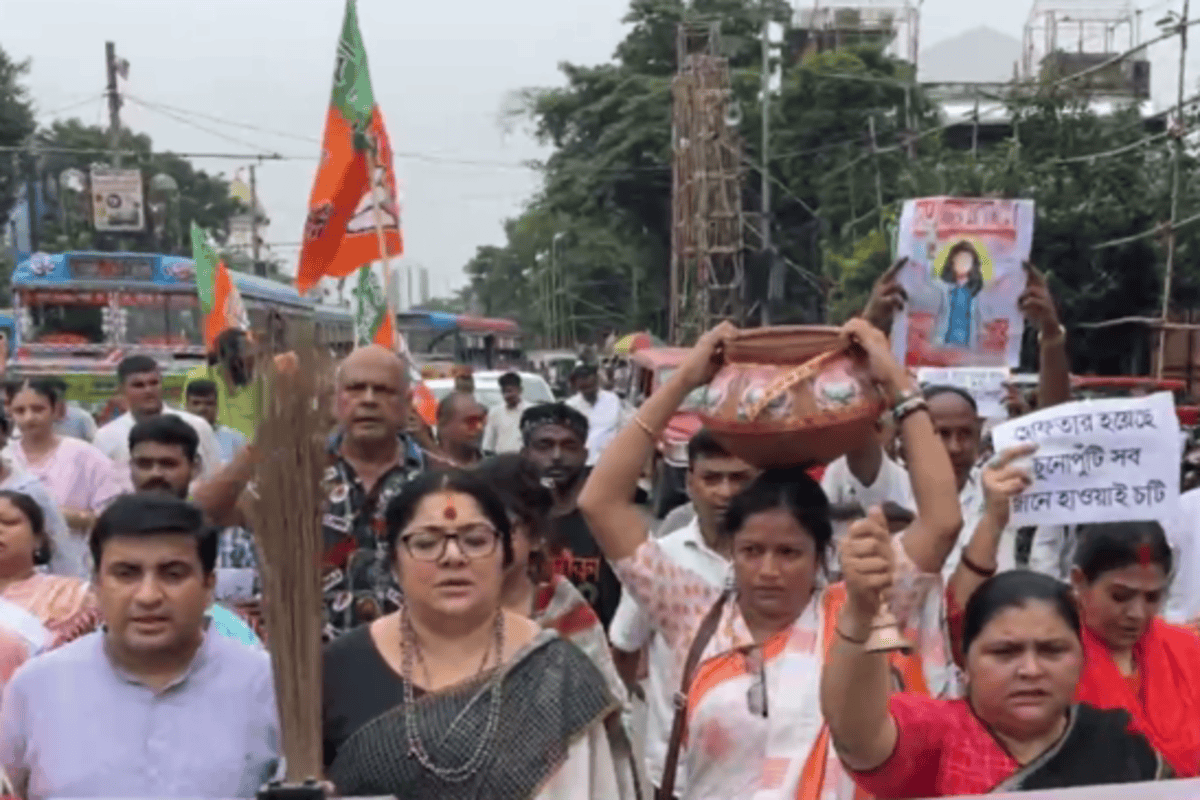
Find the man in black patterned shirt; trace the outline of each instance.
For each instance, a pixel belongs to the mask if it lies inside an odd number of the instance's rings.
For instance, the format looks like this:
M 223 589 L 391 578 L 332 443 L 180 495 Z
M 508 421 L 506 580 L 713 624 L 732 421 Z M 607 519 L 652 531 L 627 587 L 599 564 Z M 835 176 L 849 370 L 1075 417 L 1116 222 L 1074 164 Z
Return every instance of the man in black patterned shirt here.
M 376 344 L 354 350 L 337 368 L 335 387 L 335 409 L 338 427 L 329 444 L 330 464 L 321 483 L 326 502 L 321 514 L 326 551 L 323 569 L 325 636 L 329 640 L 358 625 L 365 624 L 398 608 L 400 596 L 384 547 L 383 517 L 388 503 L 406 483 L 424 468 L 421 452 L 404 433 L 410 411 L 410 397 L 406 366 L 397 355 Z M 246 488 L 254 469 L 254 447 L 248 448 L 216 477 L 195 491 L 197 502 L 216 520 L 226 525 L 239 506 L 256 501 L 252 488 Z

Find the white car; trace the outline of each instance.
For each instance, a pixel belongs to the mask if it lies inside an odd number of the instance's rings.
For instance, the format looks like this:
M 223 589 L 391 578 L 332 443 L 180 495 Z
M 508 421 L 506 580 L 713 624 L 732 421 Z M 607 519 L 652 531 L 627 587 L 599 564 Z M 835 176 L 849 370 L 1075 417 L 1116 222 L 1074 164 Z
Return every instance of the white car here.
M 481 371 L 473 373 L 476 399 L 489 409 L 502 403 L 503 399 L 498 380 L 507 371 Z M 522 382 L 522 396 L 525 401 L 534 404 L 556 401 L 548 382 L 537 373 L 518 372 Z M 454 378 L 438 378 L 424 381 L 439 402 L 454 390 Z

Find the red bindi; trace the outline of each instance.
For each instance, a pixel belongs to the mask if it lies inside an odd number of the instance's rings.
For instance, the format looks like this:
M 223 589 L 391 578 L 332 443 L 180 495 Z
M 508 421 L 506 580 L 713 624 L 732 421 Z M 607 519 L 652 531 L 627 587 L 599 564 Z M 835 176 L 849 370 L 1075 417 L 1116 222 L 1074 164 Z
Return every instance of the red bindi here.
M 457 516 L 457 510 L 454 504 L 451 496 L 446 496 L 446 504 L 443 512 L 444 516 L 447 520 L 454 520 Z
M 1148 543 L 1144 542 L 1138 546 L 1137 553 L 1139 564 L 1144 567 L 1148 567 L 1154 565 L 1154 556 L 1152 546 Z

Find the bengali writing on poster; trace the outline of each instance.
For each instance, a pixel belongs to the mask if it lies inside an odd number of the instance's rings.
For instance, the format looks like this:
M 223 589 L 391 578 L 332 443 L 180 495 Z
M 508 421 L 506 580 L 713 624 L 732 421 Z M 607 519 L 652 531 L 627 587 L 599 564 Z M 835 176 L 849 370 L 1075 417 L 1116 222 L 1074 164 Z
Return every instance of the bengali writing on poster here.
M 1033 485 L 1012 502 L 1013 525 L 1079 524 L 1096 522 L 1171 519 L 1177 510 L 1179 491 L 1180 435 L 1172 394 L 1164 392 L 1146 397 L 1083 401 L 1057 406 L 999 425 L 992 431 L 996 452 L 1031 443 L 1039 448 L 1026 461 Z

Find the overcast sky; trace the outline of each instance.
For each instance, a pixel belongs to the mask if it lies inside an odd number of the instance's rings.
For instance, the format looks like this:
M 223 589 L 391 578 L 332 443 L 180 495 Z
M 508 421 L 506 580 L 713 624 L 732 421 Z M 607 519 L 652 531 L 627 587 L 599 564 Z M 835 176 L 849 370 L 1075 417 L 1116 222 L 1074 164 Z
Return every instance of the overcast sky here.
M 152 136 L 156 148 L 187 152 L 276 152 L 299 159 L 264 163 L 258 170 L 259 194 L 272 220 L 268 238 L 293 270 L 310 185 L 329 96 L 335 45 L 343 11 L 343 0 L 0 0 L 0 45 L 18 59 L 33 59 L 29 83 L 42 121 L 78 115 L 88 123 L 104 123 L 104 42 L 111 39 L 132 68 L 124 89 L 134 98 L 289 134 L 289 138 L 187 116 L 192 122 L 238 141 L 230 141 L 128 101 L 122 112 L 125 123 Z M 506 132 L 500 121 L 507 96 L 524 87 L 560 84 L 559 62 L 595 63 L 607 60 L 625 32 L 621 20 L 629 0 L 460 0 L 454 1 L 359 0 L 359 12 L 377 100 L 385 113 L 402 187 L 408 260 L 429 267 L 435 296 L 463 283 L 462 267 L 479 245 L 503 243 L 502 221 L 517 214 L 538 185 L 537 176 L 518 165 L 544 153 L 523 130 Z M 960 0 L 925 0 L 921 8 L 920 43 L 927 46 L 982 24 L 1019 38 L 1030 7 L 1026 2 L 965 3 Z M 229 175 L 249 161 L 195 159 L 199 167 Z M 1157 88 L 1170 64 L 1170 53 L 1156 52 Z M 1164 12 L 1169 2 L 1148 0 L 1149 23 Z

